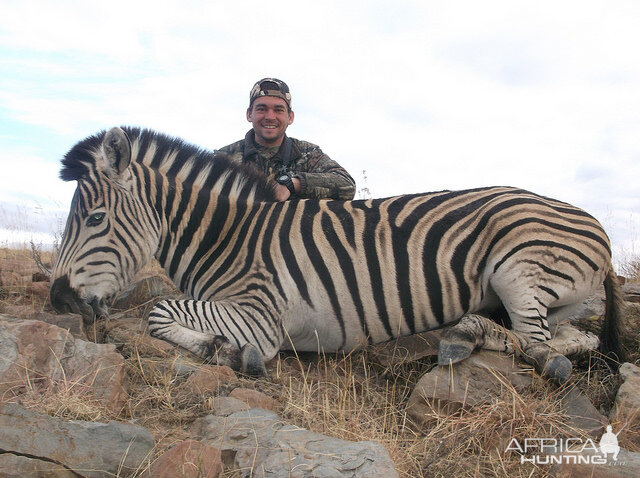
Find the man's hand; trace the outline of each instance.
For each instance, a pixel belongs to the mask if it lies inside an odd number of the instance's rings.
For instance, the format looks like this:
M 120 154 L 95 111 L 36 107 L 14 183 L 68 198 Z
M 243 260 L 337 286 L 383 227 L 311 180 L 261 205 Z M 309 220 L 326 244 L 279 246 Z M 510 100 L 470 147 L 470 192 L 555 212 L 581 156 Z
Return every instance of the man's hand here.
M 284 201 L 289 199 L 291 195 L 289 189 L 285 186 L 281 184 L 276 184 L 275 192 L 276 200 L 279 201 Z M 301 187 L 300 180 L 297 178 L 292 178 L 293 183 L 295 192 L 299 194 Z

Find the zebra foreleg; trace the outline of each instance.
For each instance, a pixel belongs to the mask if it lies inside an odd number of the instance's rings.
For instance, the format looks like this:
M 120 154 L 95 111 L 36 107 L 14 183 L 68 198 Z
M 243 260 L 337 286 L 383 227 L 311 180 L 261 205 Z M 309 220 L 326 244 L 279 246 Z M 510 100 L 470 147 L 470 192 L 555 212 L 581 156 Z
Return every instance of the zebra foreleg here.
M 225 336 L 196 330 L 183 324 L 190 323 L 192 313 L 187 306 L 189 301 L 160 301 L 152 310 L 149 315 L 149 332 L 151 336 L 161 339 L 182 347 L 200 357 L 219 365 L 226 365 L 236 371 L 255 376 L 266 375 L 266 369 L 263 358 L 255 346 L 248 343 L 239 348 L 230 343 L 229 339 Z

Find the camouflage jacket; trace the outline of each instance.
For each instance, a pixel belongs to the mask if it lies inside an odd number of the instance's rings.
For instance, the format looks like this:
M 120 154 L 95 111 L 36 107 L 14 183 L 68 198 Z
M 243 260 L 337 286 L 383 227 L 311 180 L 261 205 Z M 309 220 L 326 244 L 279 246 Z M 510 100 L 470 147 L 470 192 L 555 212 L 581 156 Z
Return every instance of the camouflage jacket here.
M 291 159 L 288 171 L 292 176 L 298 178 L 301 184 L 301 190 L 295 197 L 302 198 L 327 198 L 347 200 L 353 199 L 355 192 L 355 182 L 348 172 L 325 154 L 318 146 L 308 142 L 291 138 L 292 142 Z M 283 165 L 284 147 L 286 143 L 286 136 L 280 147 L 276 148 L 261 147 L 255 143 L 254 130 L 249 130 L 244 139 L 223 147 L 219 151 L 228 154 L 232 160 L 252 164 L 272 180 L 280 171 Z

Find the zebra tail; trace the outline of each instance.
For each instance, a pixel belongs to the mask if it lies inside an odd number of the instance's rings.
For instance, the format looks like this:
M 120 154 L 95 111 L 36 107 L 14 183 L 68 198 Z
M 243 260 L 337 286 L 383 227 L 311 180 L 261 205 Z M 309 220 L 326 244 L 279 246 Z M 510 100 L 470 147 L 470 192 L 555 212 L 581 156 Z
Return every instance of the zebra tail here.
M 604 282 L 606 298 L 604 320 L 600 336 L 600 349 L 608 365 L 613 371 L 617 371 L 619 365 L 625 361 L 625 355 L 621 344 L 622 330 L 623 325 L 622 322 L 624 312 L 623 307 L 623 301 L 618 278 L 611 266 Z

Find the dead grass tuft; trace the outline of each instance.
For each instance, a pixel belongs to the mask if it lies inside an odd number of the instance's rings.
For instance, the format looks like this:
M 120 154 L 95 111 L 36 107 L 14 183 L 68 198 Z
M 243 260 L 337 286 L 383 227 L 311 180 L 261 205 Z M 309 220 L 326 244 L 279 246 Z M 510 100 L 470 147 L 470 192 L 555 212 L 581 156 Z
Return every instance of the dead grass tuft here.
M 120 417 L 101 404 L 99 400 L 95 399 L 89 386 L 79 383 L 58 382 L 44 389 L 36 387 L 29 388 L 27 393 L 20 397 L 21 404 L 26 407 L 50 416 L 71 420 L 79 420 L 101 422 L 118 419 Z

